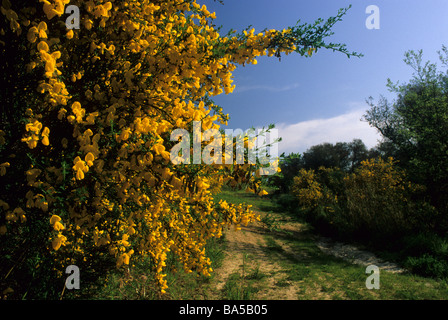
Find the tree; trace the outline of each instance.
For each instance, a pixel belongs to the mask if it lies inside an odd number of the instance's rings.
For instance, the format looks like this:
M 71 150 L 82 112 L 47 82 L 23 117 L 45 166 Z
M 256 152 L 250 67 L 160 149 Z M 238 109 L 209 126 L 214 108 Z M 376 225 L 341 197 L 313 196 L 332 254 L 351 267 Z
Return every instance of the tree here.
M 359 165 L 361 161 L 366 160 L 370 154 L 362 140 L 358 139 L 355 139 L 351 142 L 337 142 L 336 144 L 324 143 L 313 146 L 303 153 L 303 164 L 304 168 L 317 170 L 321 166 L 328 168 L 339 168 L 345 171 L 352 171 Z
M 299 24 L 281 31 L 268 29 L 256 34 L 254 29 L 220 35 L 212 22 L 216 16 L 194 0 L 151 1 L 99 0 L 94 1 L 72 0 L 3 0 L 1 4 L 0 43 L 2 58 L 1 86 L 0 179 L 1 280 L 0 287 L 13 287 L 17 297 L 55 297 L 62 286 L 61 278 L 67 265 L 76 264 L 82 270 L 100 271 L 113 262 L 119 268 L 129 266 L 133 260 L 148 259 L 162 295 L 167 288 L 166 263 L 168 255 L 174 255 L 187 270 L 209 275 L 212 270 L 204 248 L 209 238 L 220 237 L 224 226 L 246 224 L 256 219 L 255 213 L 245 206 L 214 202 L 210 187 L 220 183 L 229 166 L 191 165 L 174 165 L 170 160 L 170 133 L 177 128 L 192 132 L 193 121 L 202 121 L 202 130 L 217 129 L 229 118 L 210 98 L 216 95 L 233 92 L 232 73 L 237 65 L 256 64 L 256 56 L 278 56 L 295 52 L 308 57 L 321 47 L 353 56 L 344 45 L 325 42 L 334 24 L 341 20 L 347 8 L 327 20 L 319 19 L 313 24 Z M 80 29 L 67 29 L 64 19 L 68 3 L 81 9 Z
M 321 166 L 328 167 L 338 167 L 347 165 L 346 161 L 347 161 L 348 154 L 345 143 L 340 143 L 336 146 L 330 143 L 322 143 L 311 147 L 303 153 L 304 166 L 309 169 L 317 170 Z
M 374 104 L 373 99 L 369 98 L 370 109 L 366 113 L 365 118 L 371 126 L 377 128 L 384 138 L 383 148 L 397 159 L 400 160 L 400 164 L 407 169 L 413 180 L 426 185 L 434 204 L 440 209 L 447 213 L 448 205 L 448 197 L 446 196 L 448 189 L 448 78 L 447 72 L 437 71 L 436 64 L 428 62 L 422 63 L 423 51 L 418 52 L 410 51 L 406 52 L 404 62 L 415 70 L 413 77 L 407 84 L 394 83 L 388 78 L 388 86 L 391 92 L 397 93 L 397 98 L 393 103 L 389 103 L 387 99 L 381 98 L 378 103 Z M 442 64 L 446 69 L 448 58 L 448 49 L 444 46 L 439 55 Z
M 350 171 L 352 171 L 361 164 L 361 162 L 369 158 L 371 158 L 375 157 L 374 154 L 373 150 L 368 150 L 366 146 L 361 139 L 354 139 L 353 141 L 348 144 L 348 149 L 350 150 L 350 154 L 349 158 L 350 162 Z

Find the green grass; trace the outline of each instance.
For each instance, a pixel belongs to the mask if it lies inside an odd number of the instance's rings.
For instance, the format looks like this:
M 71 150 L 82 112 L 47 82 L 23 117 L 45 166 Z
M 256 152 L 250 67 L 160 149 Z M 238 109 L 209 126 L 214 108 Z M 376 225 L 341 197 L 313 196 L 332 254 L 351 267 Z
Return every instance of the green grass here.
M 241 203 L 245 203 L 249 205 L 252 205 L 255 210 L 269 213 L 270 212 L 279 212 L 280 207 L 274 203 L 267 197 L 260 197 L 253 193 L 247 192 L 243 190 L 233 190 L 224 188 L 220 193 L 215 195 L 215 201 L 224 200 L 230 203 L 238 204 Z M 269 187 L 264 189 L 269 192 Z
M 408 274 L 396 274 L 380 271 L 380 290 L 368 290 L 365 284 L 368 274 L 365 273 L 365 267 L 350 264 L 340 259 L 324 254 L 316 247 L 312 247 L 308 242 L 304 243 L 300 239 L 288 244 L 294 246 L 298 250 L 308 249 L 305 257 L 300 258 L 284 255 L 288 259 L 280 260 L 288 281 L 300 282 L 301 291 L 297 299 L 353 299 L 357 300 L 374 299 L 394 300 L 403 299 L 448 299 L 448 286 L 446 281 L 439 281 Z M 278 246 L 275 246 L 276 250 L 270 250 L 271 254 L 279 254 Z
M 183 267 L 175 257 L 170 254 L 167 259 L 166 274 L 166 279 L 169 286 L 165 295 L 161 295 L 155 282 L 149 259 L 137 262 L 129 266 L 128 272 L 124 272 L 113 271 L 103 276 L 95 283 L 90 284 L 88 290 L 84 286 L 82 290 L 75 290 L 66 293 L 65 299 L 89 299 L 112 300 L 157 300 L 161 299 L 186 300 L 201 300 L 209 298 L 209 286 L 214 276 L 208 277 L 194 273 L 188 273 L 184 271 Z M 224 259 L 225 239 L 225 235 L 219 239 L 211 239 L 206 246 L 206 252 L 212 263 L 211 267 L 215 269 L 219 267 Z
M 253 193 L 248 192 L 241 190 L 233 190 L 224 188 L 219 194 L 215 195 L 215 201 L 225 200 L 229 203 L 238 204 L 243 203 L 254 206 L 251 208 L 258 212 L 263 212 L 262 221 L 267 228 L 271 231 L 278 231 L 279 227 L 283 220 L 284 216 L 279 216 L 274 213 L 280 213 L 282 210 L 280 206 L 276 204 L 267 197 L 260 197 Z M 266 187 L 265 190 L 269 192 L 270 191 L 269 187 Z

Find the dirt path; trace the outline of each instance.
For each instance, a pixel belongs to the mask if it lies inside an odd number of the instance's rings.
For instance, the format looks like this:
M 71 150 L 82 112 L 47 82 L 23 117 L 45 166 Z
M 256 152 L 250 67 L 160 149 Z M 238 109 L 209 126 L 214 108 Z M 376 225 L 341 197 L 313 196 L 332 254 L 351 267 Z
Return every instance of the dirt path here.
M 296 292 L 297 288 L 290 284 L 286 287 L 281 287 L 274 285 L 285 280 L 282 271 L 282 267 L 279 263 L 278 259 L 273 258 L 269 253 L 265 237 L 268 231 L 261 221 L 242 228 L 241 232 L 230 229 L 226 231 L 226 237 L 227 247 L 224 260 L 222 266 L 216 270 L 216 275 L 214 282 L 215 291 L 211 299 L 222 299 L 224 288 L 229 278 L 233 274 L 238 274 L 243 275 L 243 271 L 249 277 L 255 272 L 260 275 L 264 275 L 262 280 L 258 284 L 253 299 L 288 300 L 293 300 L 297 298 Z M 298 224 L 295 228 L 301 228 Z
M 321 237 L 316 243 L 319 248 L 324 252 L 343 259 L 352 263 L 365 266 L 372 265 L 378 266 L 380 270 L 383 270 L 394 273 L 401 273 L 406 272 L 406 270 L 394 263 L 382 260 L 372 253 L 368 251 L 360 249 L 357 247 L 349 244 L 345 244 L 340 242 L 336 242 L 332 240 L 327 238 Z
M 306 290 L 307 294 L 314 297 L 329 298 L 321 292 L 321 288 L 303 288 L 304 282 L 299 278 L 295 278 L 290 275 L 291 270 L 307 259 L 307 250 L 299 250 L 292 239 L 303 239 L 310 242 L 314 248 L 318 247 L 321 251 L 314 249 L 322 254 L 332 255 L 354 264 L 367 265 L 373 264 L 384 270 L 395 272 L 404 272 L 397 265 L 380 260 L 376 256 L 369 252 L 361 250 L 353 246 L 340 243 L 321 237 L 311 236 L 304 225 L 287 217 L 276 215 L 276 219 L 283 219 L 277 231 L 271 232 L 263 223 L 259 222 L 243 227 L 241 231 L 230 229 L 226 231 L 226 244 L 225 257 L 221 266 L 215 270 L 215 276 L 211 284 L 210 299 L 235 299 L 234 295 L 229 297 L 229 287 L 242 285 L 247 287 L 250 282 L 251 290 L 250 299 L 289 300 L 297 300 L 300 293 Z M 310 294 L 309 290 L 316 291 Z M 258 281 L 250 281 L 254 278 Z M 259 213 L 263 216 L 266 213 Z

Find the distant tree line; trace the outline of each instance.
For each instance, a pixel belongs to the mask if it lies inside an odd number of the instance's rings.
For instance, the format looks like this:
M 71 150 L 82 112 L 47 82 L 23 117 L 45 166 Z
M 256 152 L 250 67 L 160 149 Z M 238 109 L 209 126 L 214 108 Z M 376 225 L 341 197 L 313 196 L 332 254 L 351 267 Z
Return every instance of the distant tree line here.
M 302 154 L 298 153 L 291 153 L 287 155 L 281 154 L 279 164 L 281 172 L 271 178 L 271 183 L 277 187 L 279 193 L 284 193 L 288 192 L 294 177 L 296 176 L 300 169 L 309 169 L 316 170 L 321 167 L 332 168 L 338 168 L 345 172 L 352 172 L 364 160 L 381 156 L 382 152 L 377 147 L 369 149 L 367 147 L 361 139 L 355 139 L 351 142 L 324 143 L 312 146 Z

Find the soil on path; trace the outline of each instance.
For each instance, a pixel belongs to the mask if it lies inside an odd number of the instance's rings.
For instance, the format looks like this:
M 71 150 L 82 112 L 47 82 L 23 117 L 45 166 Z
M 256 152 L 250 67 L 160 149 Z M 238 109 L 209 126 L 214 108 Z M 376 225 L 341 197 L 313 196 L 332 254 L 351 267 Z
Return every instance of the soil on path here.
M 383 270 L 394 273 L 403 273 L 407 271 L 407 270 L 401 267 L 396 264 L 391 262 L 385 261 L 379 258 L 374 254 L 366 250 L 363 250 L 353 245 L 343 243 L 334 241 L 332 239 L 321 237 L 316 241 L 316 245 L 324 252 L 343 259 L 352 263 L 365 266 L 371 265 L 375 265 L 381 270 Z
M 276 286 L 275 284 L 284 281 L 284 274 L 282 274 L 282 268 L 277 259 L 273 258 L 269 251 L 266 241 L 265 236 L 269 231 L 261 222 L 256 222 L 246 227 L 242 227 L 239 232 L 232 228 L 226 231 L 226 246 L 225 257 L 221 267 L 216 270 L 216 274 L 213 285 L 215 289 L 211 299 L 222 299 L 225 285 L 230 275 L 237 273 L 242 274 L 244 268 L 244 272 L 249 273 L 255 270 L 260 274 L 265 275 L 261 284 L 254 295 L 253 299 L 286 300 L 296 300 L 298 287 L 290 283 L 285 287 Z M 300 224 L 296 223 L 295 228 L 300 230 Z

